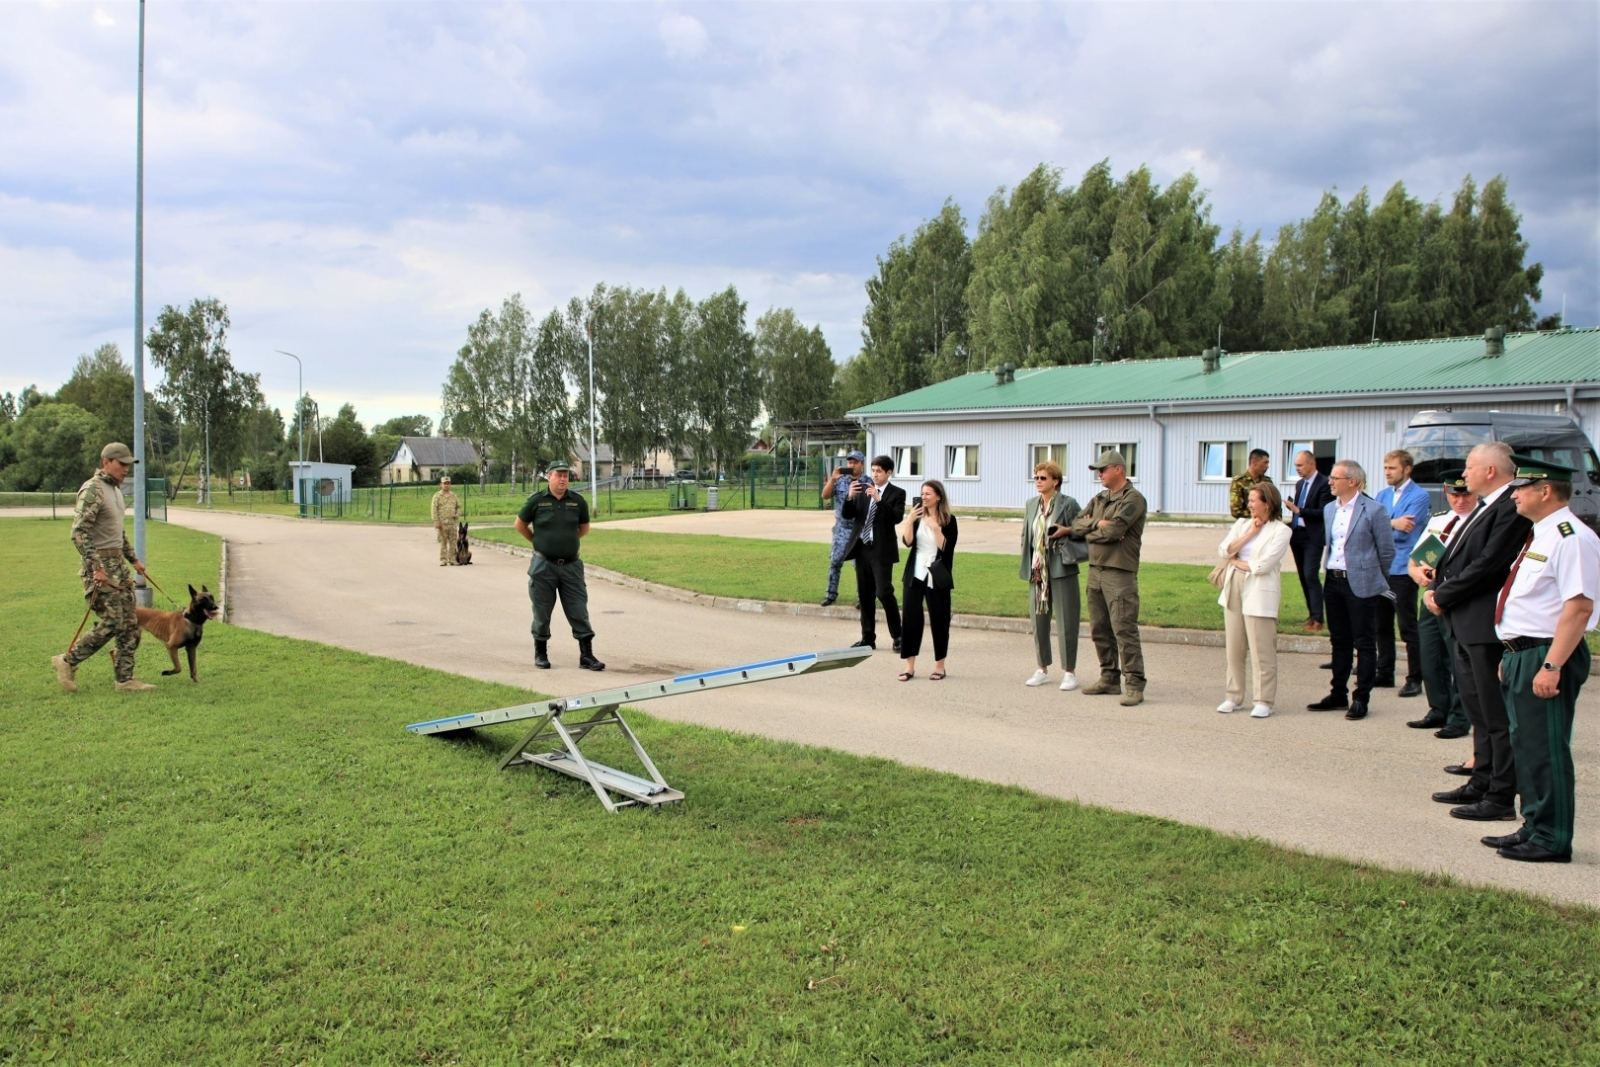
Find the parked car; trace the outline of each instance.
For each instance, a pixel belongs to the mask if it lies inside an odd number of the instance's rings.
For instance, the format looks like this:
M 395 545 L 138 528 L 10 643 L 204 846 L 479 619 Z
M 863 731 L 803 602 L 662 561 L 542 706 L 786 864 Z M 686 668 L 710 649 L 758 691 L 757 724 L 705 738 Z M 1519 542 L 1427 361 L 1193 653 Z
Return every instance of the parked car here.
M 1462 469 L 1472 446 L 1492 441 L 1504 441 L 1517 453 L 1568 465 L 1580 471 L 1573 483 L 1572 511 L 1600 534 L 1600 460 L 1591 441 L 1571 417 L 1483 411 L 1449 411 L 1420 411 L 1406 428 L 1401 445 L 1417 459 L 1412 478 L 1431 493 L 1435 513 L 1445 509 L 1440 479 L 1444 472 Z

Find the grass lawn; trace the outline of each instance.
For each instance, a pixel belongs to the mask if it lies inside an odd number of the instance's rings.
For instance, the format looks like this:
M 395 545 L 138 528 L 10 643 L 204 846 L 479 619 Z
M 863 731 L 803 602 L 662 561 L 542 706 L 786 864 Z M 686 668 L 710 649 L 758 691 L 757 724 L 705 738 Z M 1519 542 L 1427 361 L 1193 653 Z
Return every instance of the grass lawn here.
M 714 595 L 794 602 L 819 601 L 826 588 L 829 546 L 799 542 L 593 528 L 583 543 L 583 556 L 589 562 L 647 580 Z M 1141 566 L 1141 622 L 1148 625 L 1220 630 L 1224 624 L 1215 589 L 1206 581 L 1207 566 L 1151 563 Z M 1018 557 L 957 551 L 953 610 L 973 614 L 1024 617 L 1029 611 L 1028 586 L 1018 576 Z M 1306 611 L 1298 583 L 1291 578 L 1284 585 L 1280 632 L 1299 634 Z M 513 529 L 490 529 L 477 532 L 486 539 L 526 546 L 526 542 Z M 840 602 L 853 603 L 856 596 L 853 567 L 847 564 L 842 574 Z
M 1163 821 L 1088 808 L 891 763 L 631 717 L 686 804 L 608 816 L 578 783 L 541 772 L 493 769 L 514 727 L 455 743 L 407 735 L 404 722 L 527 699 L 524 691 L 219 624 L 208 627 L 199 683 L 161 678 L 157 693 L 115 694 L 103 653 L 80 668 L 81 693 L 61 693 L 46 666 L 82 612 L 63 522 L 0 520 L 10 581 L 0 591 L 12 645 L 0 681 L 0 1061 L 159 1064 L 1210 1063 L 1597 1063 L 1600 915 L 1520 896 L 1295 854 Z M 215 540 L 153 523 L 151 569 L 169 589 L 216 575 Z M 141 649 L 146 678 L 164 657 Z

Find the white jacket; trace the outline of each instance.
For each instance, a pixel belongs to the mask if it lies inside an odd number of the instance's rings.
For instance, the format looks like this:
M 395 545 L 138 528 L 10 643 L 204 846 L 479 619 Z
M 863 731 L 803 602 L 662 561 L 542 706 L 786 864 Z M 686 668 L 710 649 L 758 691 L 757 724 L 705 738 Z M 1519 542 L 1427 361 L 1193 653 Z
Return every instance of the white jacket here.
M 1244 616 L 1278 618 L 1281 599 L 1281 566 L 1291 540 L 1291 529 L 1283 522 L 1269 522 L 1261 528 L 1251 548 L 1248 573 L 1230 565 L 1225 574 L 1225 582 L 1218 600 L 1219 606 L 1227 607 L 1229 583 L 1241 580 L 1245 583 L 1242 589 L 1241 602 Z M 1248 529 L 1253 520 L 1246 516 L 1236 521 L 1219 545 L 1218 555 L 1226 560 L 1228 546 Z

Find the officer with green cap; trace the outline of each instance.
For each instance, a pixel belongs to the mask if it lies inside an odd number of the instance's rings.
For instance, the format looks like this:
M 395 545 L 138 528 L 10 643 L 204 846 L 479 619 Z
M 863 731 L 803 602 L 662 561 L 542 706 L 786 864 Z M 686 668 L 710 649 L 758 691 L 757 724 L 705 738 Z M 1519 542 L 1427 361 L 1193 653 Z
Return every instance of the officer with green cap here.
M 115 441 L 102 449 L 100 470 L 81 486 L 76 498 L 70 537 L 81 557 L 80 575 L 89 607 L 100 617 L 95 627 L 76 641 L 66 653 L 51 660 L 59 683 L 69 692 L 76 691 L 75 669 L 109 641 L 113 641 L 112 657 L 117 691 L 142 691 L 156 688 L 134 678 L 135 655 L 140 639 L 133 579 L 128 564 L 143 577 L 146 566 L 138 560 L 124 530 L 125 501 L 120 487 L 138 462 L 127 445 Z
M 1452 673 L 1454 640 L 1446 617 L 1424 609 L 1418 611 L 1418 644 L 1421 670 L 1429 711 L 1423 718 L 1408 721 L 1407 726 L 1416 729 L 1434 729 L 1438 738 L 1451 739 L 1469 736 L 1470 724 Z M 1430 519 L 1408 562 L 1408 574 L 1423 589 L 1432 584 L 1441 553 L 1434 543 L 1448 548 L 1451 537 L 1465 527 L 1479 505 L 1479 498 L 1467 486 L 1463 470 L 1442 473 L 1441 482 L 1449 509 Z M 1447 768 L 1449 772 L 1470 775 L 1470 769 L 1458 764 Z
M 577 493 L 569 490 L 571 467 L 565 462 L 555 462 L 546 471 L 547 488 L 532 495 L 522 507 L 514 524 L 517 531 L 533 545 L 534 556 L 528 571 L 533 618 L 531 630 L 535 643 L 535 666 L 543 670 L 551 667 L 547 652 L 551 617 L 557 596 L 580 649 L 580 668 L 602 672 L 606 666 L 593 655 L 592 644 L 594 633 L 589 620 L 584 570 L 579 555 L 579 543 L 590 527 L 589 504 Z
M 1546 459 L 1513 455 L 1517 475 L 1509 484 L 1518 513 L 1535 524 L 1500 593 L 1496 610 L 1496 632 L 1504 647 L 1501 688 L 1507 709 L 1524 825 L 1514 834 L 1481 839 L 1503 858 L 1528 862 L 1571 862 L 1575 812 L 1575 776 L 1571 747 L 1576 700 L 1590 672 L 1591 656 L 1583 636 L 1600 622 L 1600 538 L 1574 515 L 1569 506 L 1575 469 Z
M 1081 690 L 1086 695 L 1121 693 L 1124 707 L 1142 704 L 1146 681 L 1138 623 L 1140 600 L 1137 576 L 1148 503 L 1128 479 L 1126 460 L 1118 450 L 1105 450 L 1089 468 L 1098 473 L 1103 490 L 1092 498 L 1070 525 L 1071 531 L 1088 542 L 1090 572 L 1086 588 L 1092 639 L 1100 662 L 1100 679 Z

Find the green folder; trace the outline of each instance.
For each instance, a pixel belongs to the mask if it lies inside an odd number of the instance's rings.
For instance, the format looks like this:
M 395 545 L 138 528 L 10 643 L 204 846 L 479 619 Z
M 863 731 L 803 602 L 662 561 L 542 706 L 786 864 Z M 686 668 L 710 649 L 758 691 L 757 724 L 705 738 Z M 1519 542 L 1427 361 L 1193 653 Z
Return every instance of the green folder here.
M 1410 554 L 1410 560 L 1420 566 L 1431 568 L 1436 568 L 1445 551 L 1445 545 L 1437 535 L 1430 533 L 1417 544 Z

